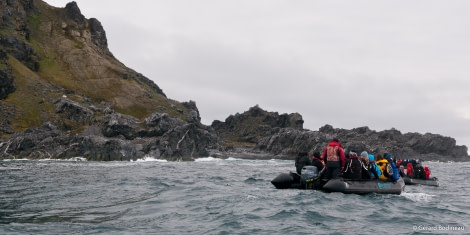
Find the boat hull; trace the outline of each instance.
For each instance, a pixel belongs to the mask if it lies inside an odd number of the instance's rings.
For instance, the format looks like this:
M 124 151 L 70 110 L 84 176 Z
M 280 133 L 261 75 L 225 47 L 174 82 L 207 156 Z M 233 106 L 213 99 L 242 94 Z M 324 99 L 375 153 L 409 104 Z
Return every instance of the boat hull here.
M 407 177 L 403 177 L 403 179 L 406 185 L 420 185 L 431 186 L 438 187 L 439 185 L 439 181 L 437 178 L 433 177 L 433 178 L 428 180 L 420 179 L 416 179 Z
M 278 189 L 301 188 L 300 187 L 300 180 L 296 179 L 295 173 L 290 172 L 292 173 L 281 173 L 270 182 Z M 297 176 L 299 179 L 301 178 Z
M 370 193 L 387 194 L 401 194 L 405 186 L 403 179 L 401 178 L 395 182 L 391 182 L 378 180 L 351 180 L 339 178 L 335 179 L 331 179 L 324 185 L 322 189 L 329 192 L 340 192 L 348 194 L 366 194 Z
M 304 179 L 299 176 L 295 173 L 289 172 L 291 173 L 281 173 L 270 182 L 278 189 L 307 189 L 322 190 L 328 192 L 340 192 L 348 194 L 366 194 L 370 193 L 387 194 L 401 194 L 405 186 L 405 182 L 401 177 L 397 182 L 392 182 L 377 180 L 350 180 L 341 178 L 331 179 L 325 182 L 317 177 L 315 177 Z

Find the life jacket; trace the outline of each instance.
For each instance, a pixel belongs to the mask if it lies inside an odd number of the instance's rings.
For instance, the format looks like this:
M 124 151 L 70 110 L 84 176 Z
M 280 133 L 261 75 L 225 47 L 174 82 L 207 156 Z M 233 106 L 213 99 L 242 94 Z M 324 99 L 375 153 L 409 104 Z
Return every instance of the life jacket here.
M 393 171 L 392 167 L 386 159 L 383 159 L 376 162 L 381 172 L 380 180 L 388 180 L 389 177 L 393 176 Z
M 330 145 L 326 147 L 327 155 L 327 162 L 338 162 L 340 161 L 339 150 L 339 146 L 330 146 Z

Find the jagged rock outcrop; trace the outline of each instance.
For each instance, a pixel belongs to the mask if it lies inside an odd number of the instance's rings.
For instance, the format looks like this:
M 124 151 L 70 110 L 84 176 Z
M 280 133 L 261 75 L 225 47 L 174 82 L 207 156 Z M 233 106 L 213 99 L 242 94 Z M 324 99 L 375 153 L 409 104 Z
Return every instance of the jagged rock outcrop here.
M 223 141 L 228 142 L 233 142 L 255 144 L 264 136 L 270 136 L 275 133 L 281 128 L 303 129 L 303 122 L 302 117 L 299 113 L 289 114 L 282 114 L 280 115 L 276 112 L 266 112 L 256 105 L 248 110 L 248 111 L 241 114 L 230 115 L 224 122 L 218 121 L 214 121 L 211 126 L 215 129 Z
M 23 132 L 19 132 L 0 142 L 0 158 L 27 158 L 31 159 L 84 157 L 90 160 L 134 160 L 145 157 L 163 158 L 170 160 L 192 160 L 196 158 L 209 156 L 210 149 L 218 149 L 217 137 L 214 131 L 209 128 L 193 123 L 189 123 L 178 118 L 172 117 L 165 113 L 155 113 L 151 115 L 142 122 L 131 116 L 118 113 L 111 109 L 108 104 L 104 103 L 93 109 L 98 113 L 104 114 L 103 118 L 98 120 L 94 119 L 92 110 L 62 96 L 56 103 L 56 112 L 64 114 L 63 118 L 73 123 L 87 123 L 91 125 L 81 132 L 72 135 L 56 125 L 64 121 L 58 121 L 54 123 L 49 122 L 37 128 L 32 128 Z
M 76 2 L 72 1 L 67 4 L 66 5 L 62 14 L 62 29 L 68 32 L 68 34 L 73 35 L 79 37 L 83 37 L 87 38 L 88 32 L 90 35 L 91 42 L 97 46 L 104 51 L 107 55 L 112 56 L 111 52 L 109 51 L 108 46 L 106 34 L 104 29 L 100 21 L 95 18 L 91 18 L 88 20 L 83 16 Z M 89 28 L 89 33 L 87 30 Z
M 294 159 L 299 151 L 309 151 L 311 155 L 315 151 L 322 151 L 332 138 L 338 138 L 347 152 L 352 150 L 357 152 L 366 151 L 376 154 L 390 153 L 397 158 L 419 158 L 424 160 L 463 161 L 470 160 L 466 146 L 457 146 L 456 141 L 452 138 L 430 133 L 423 134 L 415 133 L 409 133 L 403 134 L 399 131 L 394 129 L 377 132 L 366 127 L 361 127 L 350 130 L 334 128 L 330 125 L 323 126 L 317 131 L 302 129 L 302 117 L 298 114 L 285 114 L 281 115 L 265 111 L 256 106 L 244 113 L 230 116 L 225 122 L 215 121 L 212 125 L 222 139 L 221 143 L 226 144 L 233 140 L 248 142 L 244 145 L 241 143 L 237 145 L 247 148 L 255 152 L 268 152 L 280 158 Z

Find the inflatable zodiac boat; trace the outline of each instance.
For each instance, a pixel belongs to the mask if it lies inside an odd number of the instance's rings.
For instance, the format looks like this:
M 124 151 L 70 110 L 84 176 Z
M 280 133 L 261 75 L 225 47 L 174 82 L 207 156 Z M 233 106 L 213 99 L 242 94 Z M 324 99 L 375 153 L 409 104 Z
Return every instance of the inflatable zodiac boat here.
M 424 179 L 408 178 L 410 177 L 404 176 L 403 179 L 406 185 L 418 185 L 433 186 L 437 187 L 439 186 L 439 182 L 438 178 L 434 177 L 428 180 Z
M 316 166 L 305 166 L 302 170 L 300 177 L 297 173 L 289 172 L 291 173 L 281 173 L 270 182 L 278 189 L 287 189 L 291 188 L 300 189 L 307 189 L 320 190 L 328 192 L 340 192 L 348 194 L 366 194 L 370 193 L 387 194 L 401 194 L 405 186 L 405 181 L 401 178 L 395 182 L 391 182 L 379 180 L 355 180 L 339 178 L 333 179 L 326 181 L 320 179 Z

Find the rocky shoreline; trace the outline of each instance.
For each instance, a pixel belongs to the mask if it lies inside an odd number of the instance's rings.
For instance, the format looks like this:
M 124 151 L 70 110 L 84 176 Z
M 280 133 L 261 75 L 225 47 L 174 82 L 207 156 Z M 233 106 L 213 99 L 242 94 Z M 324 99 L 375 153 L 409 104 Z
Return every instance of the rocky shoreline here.
M 106 103 L 91 108 L 85 107 L 62 96 L 56 103 L 56 112 L 61 114 L 62 119 L 55 122 L 48 122 L 39 127 L 25 130 L 0 141 L 0 159 L 26 158 L 31 159 L 68 159 L 74 157 L 82 157 L 88 160 L 109 161 L 128 161 L 149 157 L 174 161 L 189 161 L 203 157 L 258 159 L 262 160 L 277 159 L 294 159 L 299 151 L 307 151 L 312 155 L 314 151 L 321 151 L 332 138 L 339 138 L 346 151 L 367 151 L 371 153 L 390 153 L 397 158 L 418 158 L 424 160 L 457 161 L 468 161 L 467 146 L 457 146 L 454 139 L 435 134 L 403 133 L 394 129 L 376 132 L 364 126 L 350 130 L 334 128 L 328 124 L 315 131 L 304 129 L 301 114 L 279 114 L 275 112 L 268 112 L 255 105 L 244 113 L 229 116 L 224 122 L 216 121 L 210 126 L 204 126 L 199 121 L 198 111 L 194 103 L 193 122 L 188 122 L 164 113 L 154 113 L 141 122 L 136 118 L 116 112 Z M 61 130 L 61 126 L 70 122 L 88 124 L 87 128 L 77 133 Z M 98 113 L 105 115 L 99 120 L 92 118 Z

